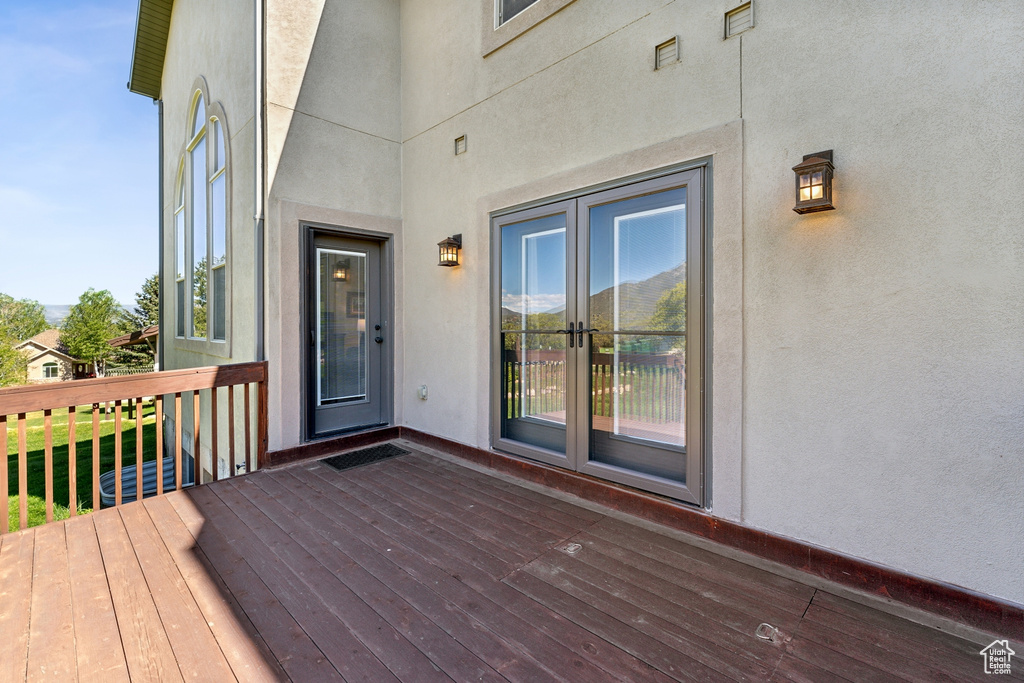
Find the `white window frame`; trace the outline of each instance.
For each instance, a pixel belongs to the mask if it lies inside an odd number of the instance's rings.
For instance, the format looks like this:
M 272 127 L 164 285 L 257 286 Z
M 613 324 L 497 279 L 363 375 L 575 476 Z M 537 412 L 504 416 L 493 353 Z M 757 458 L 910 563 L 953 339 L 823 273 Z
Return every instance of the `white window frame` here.
M 52 379 L 60 377 L 60 368 L 57 362 L 50 361 L 43 363 L 41 368 L 42 372 L 42 379 Z M 50 370 L 54 371 L 52 375 L 47 372 Z
M 230 357 L 231 317 L 231 215 L 230 139 L 223 107 L 209 98 L 205 80 L 200 77 L 193 87 L 186 120 L 186 132 L 179 159 L 172 210 L 172 231 L 174 275 L 171 294 L 173 335 L 175 346 L 222 357 Z M 206 295 L 206 328 L 198 335 L 195 329 L 195 288 L 196 282 L 194 238 L 196 223 L 194 214 L 196 180 L 194 176 L 192 153 L 201 143 L 205 153 L 204 178 L 201 184 L 205 192 L 205 251 L 200 246 L 199 255 L 205 252 L 207 290 Z M 215 265 L 213 261 L 215 244 L 214 227 L 214 186 L 222 179 L 223 262 Z M 224 307 L 222 319 L 218 321 L 213 313 L 217 294 L 216 271 L 223 271 L 222 283 Z M 182 284 L 184 292 L 178 296 Z M 219 338 L 212 338 L 216 330 Z

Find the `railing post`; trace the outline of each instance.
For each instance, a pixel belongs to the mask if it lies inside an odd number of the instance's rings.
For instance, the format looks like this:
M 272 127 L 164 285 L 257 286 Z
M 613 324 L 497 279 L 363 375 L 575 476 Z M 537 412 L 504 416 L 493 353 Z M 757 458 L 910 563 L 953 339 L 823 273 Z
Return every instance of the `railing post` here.
M 200 433 L 201 423 L 201 408 L 200 393 L 197 388 L 193 393 L 193 448 L 194 484 L 199 485 L 203 483 Z
M 3 459 L 0 469 L 0 534 L 9 533 L 9 526 L 8 472 L 9 464 L 7 437 L 7 415 L 0 415 L 0 453 Z
M 77 462 L 76 421 L 77 417 L 76 406 L 70 406 L 68 409 L 68 466 L 69 494 L 69 515 L 73 517 L 77 515 Z
M 92 448 L 91 452 L 92 462 L 92 504 L 94 510 L 101 508 L 101 501 L 99 485 L 100 467 L 100 432 L 99 403 L 93 403 L 92 410 Z
M 28 515 L 27 506 L 27 448 L 26 425 L 26 414 L 21 412 L 18 416 L 18 470 L 19 504 L 19 529 L 23 530 L 27 528 Z
M 48 524 L 53 521 L 53 450 L 52 427 L 52 410 L 46 409 L 44 412 L 44 468 L 45 490 L 45 520 Z
M 268 447 L 268 390 L 266 376 L 257 385 L 257 457 L 257 469 L 263 469 L 266 465 L 266 458 Z

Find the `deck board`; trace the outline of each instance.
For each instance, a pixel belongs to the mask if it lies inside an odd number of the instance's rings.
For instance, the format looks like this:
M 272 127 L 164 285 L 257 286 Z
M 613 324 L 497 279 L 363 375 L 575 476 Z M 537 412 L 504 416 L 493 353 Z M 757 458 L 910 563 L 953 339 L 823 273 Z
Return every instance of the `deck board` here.
M 183 680 L 172 650 L 165 625 L 160 619 L 159 613 L 117 508 L 95 512 L 93 519 L 106 570 L 116 617 L 130 676 L 133 681 L 178 681 Z
M 30 631 L 26 680 L 32 681 L 48 680 L 61 681 L 77 679 L 77 669 L 67 548 L 64 525 L 49 524 L 36 530 L 33 563 L 33 583 L 49 587 L 46 591 L 32 591 Z
M 109 587 L 92 515 L 87 515 L 68 521 L 65 527 L 67 542 L 78 675 L 79 682 L 112 683 L 129 680 L 128 670 Z
M 118 509 L 162 622 L 169 625 L 165 630 L 181 674 L 186 680 L 197 680 L 207 677 L 218 680 L 230 680 L 233 676 L 231 668 L 188 586 L 148 514 L 144 506 L 130 505 Z
M 16 681 L 25 679 L 27 670 L 30 618 L 32 597 L 37 588 L 33 581 L 33 558 L 35 531 L 30 530 L 6 535 L 0 553 L 0 681 Z
M 765 569 L 716 552 L 711 544 L 574 502 L 412 447 L 410 454 L 341 472 L 310 462 L 222 481 L 39 528 L 0 536 L 0 680 L 49 679 L 92 681 L 155 680 L 334 681 L 698 681 L 985 680 L 979 650 L 999 634 L 968 639 L 921 625 Z M 774 643 L 757 639 L 753 632 L 762 621 L 781 629 Z
M 399 538 L 404 545 L 419 555 L 419 562 L 413 555 L 401 565 L 411 571 L 423 584 L 434 586 L 446 598 L 487 625 L 513 646 L 534 656 L 548 668 L 561 669 L 570 680 L 581 678 L 581 669 L 589 670 L 596 681 L 607 676 L 590 668 L 590 663 L 603 670 L 629 680 L 636 678 L 636 672 L 647 669 L 572 623 L 520 594 L 464 560 L 462 555 L 442 545 L 435 547 L 429 539 L 416 535 L 410 535 L 392 520 L 382 519 L 373 508 L 353 508 L 357 515 L 364 514 L 363 520 L 371 523 L 370 527 L 390 532 L 389 544 Z M 330 476 L 327 470 L 319 468 L 310 471 Z M 343 487 L 345 483 L 333 478 L 332 484 Z M 533 680 L 517 677 L 513 680 Z
M 259 536 L 251 531 L 237 515 L 235 509 L 224 504 L 211 487 L 198 487 L 187 492 L 205 516 L 207 524 L 213 526 L 235 545 L 271 591 L 346 681 L 394 681 L 399 680 L 338 620 L 336 612 L 332 614 L 306 586 L 297 572 L 310 571 L 313 567 L 302 554 L 293 549 L 283 551 L 288 554 L 283 558 L 274 556 L 273 548 L 262 542 Z
M 304 505 L 287 507 L 254 481 L 253 483 L 239 483 L 238 489 L 321 563 L 332 569 L 356 595 L 426 655 L 436 667 L 458 680 L 501 681 L 500 675 L 435 623 L 439 610 L 421 610 L 381 580 L 399 570 L 396 566 L 378 574 L 372 570 L 381 566 L 380 558 L 363 558 L 369 569 L 353 558 L 354 539 L 350 535 L 335 533 L 337 524 L 317 510 Z M 261 485 L 271 482 L 273 478 L 265 477 L 258 480 Z M 283 496 L 286 501 L 299 502 L 293 497 Z
M 285 673 L 271 656 L 262 636 L 238 604 L 201 549 L 196 546 L 189 531 L 165 498 L 146 499 L 144 504 L 155 529 L 160 535 L 186 583 L 236 678 L 245 681 L 272 681 L 286 678 Z
M 323 653 L 299 625 L 270 588 L 242 555 L 213 525 L 208 525 L 193 500 L 184 492 L 170 494 L 164 499 L 178 515 L 202 551 L 262 637 L 273 655 L 290 678 L 297 680 L 342 681 L 342 677 L 327 660 Z M 154 509 L 165 501 L 153 500 Z

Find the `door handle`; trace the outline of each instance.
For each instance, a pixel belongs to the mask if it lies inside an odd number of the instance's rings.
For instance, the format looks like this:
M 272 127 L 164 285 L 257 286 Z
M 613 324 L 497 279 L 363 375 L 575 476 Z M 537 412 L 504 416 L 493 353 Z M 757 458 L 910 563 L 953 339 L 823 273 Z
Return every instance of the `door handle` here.
M 584 324 L 581 320 L 578 324 L 577 335 L 577 345 L 581 348 L 583 348 L 583 337 L 584 333 L 595 333 L 601 331 L 596 328 L 584 328 Z M 572 326 L 570 323 L 570 330 Z
M 574 348 L 574 326 L 572 322 L 570 322 L 568 332 L 568 342 L 569 348 Z

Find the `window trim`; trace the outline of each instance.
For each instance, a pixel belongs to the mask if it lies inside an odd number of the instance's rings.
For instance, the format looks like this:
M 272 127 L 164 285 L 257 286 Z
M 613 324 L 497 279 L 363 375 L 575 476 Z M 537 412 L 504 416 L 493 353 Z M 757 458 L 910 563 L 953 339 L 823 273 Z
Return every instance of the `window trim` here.
M 173 343 L 175 348 L 226 358 L 231 358 L 232 302 L 232 269 L 230 264 L 232 251 L 232 187 L 230 134 L 223 106 L 210 98 L 205 79 L 200 76 L 193 85 L 185 126 L 184 139 L 180 149 L 177 175 L 174 188 L 174 201 L 170 207 L 172 228 L 170 235 L 175 270 L 169 300 L 173 302 L 172 308 Z M 191 337 L 194 311 L 193 222 L 188 210 L 193 206 L 194 183 L 189 156 L 201 140 L 205 142 L 206 166 L 204 187 L 206 192 L 207 316 L 206 337 Z M 210 261 L 213 250 L 213 207 L 212 186 L 220 177 L 224 177 L 224 245 L 225 265 L 214 268 Z M 212 339 L 213 321 L 211 314 L 214 298 L 212 272 L 220 268 L 225 268 L 224 286 L 224 339 Z M 180 213 L 184 213 L 184 257 L 183 270 L 185 289 L 183 302 L 178 302 L 178 229 L 177 220 Z M 193 135 L 198 102 L 203 101 L 205 118 L 202 125 Z M 218 141 L 212 133 L 219 128 L 223 159 L 215 170 Z M 184 335 L 179 335 L 178 318 L 184 307 Z
M 499 17 L 500 0 L 481 0 L 483 4 L 482 11 L 482 23 L 481 56 L 486 57 L 571 4 L 575 0 L 539 0 L 516 15 L 503 23 L 499 24 Z
M 60 368 L 59 363 L 53 361 L 49 361 L 42 364 L 41 368 L 42 372 L 42 379 L 60 379 Z M 55 374 L 49 375 L 47 370 L 53 370 Z

